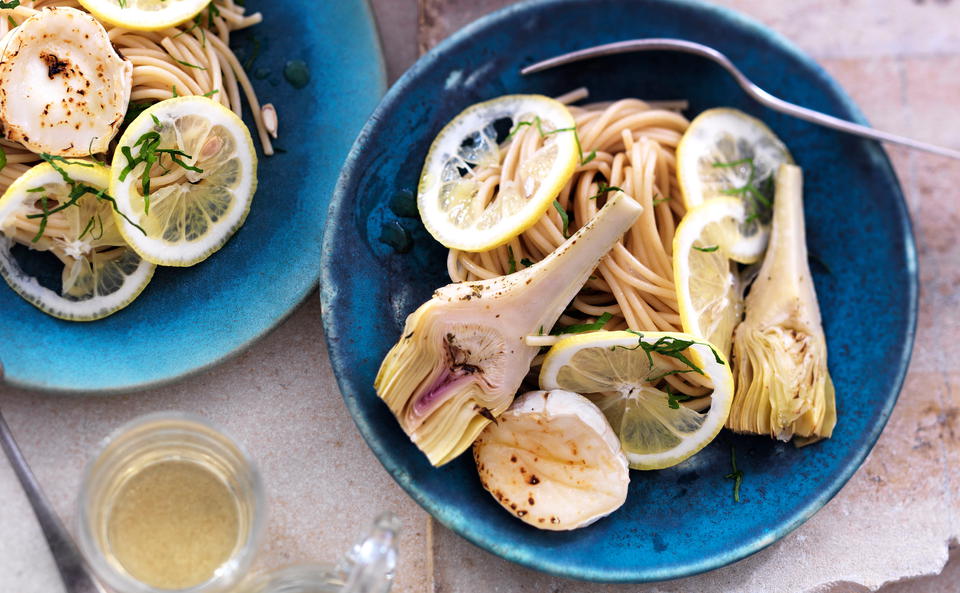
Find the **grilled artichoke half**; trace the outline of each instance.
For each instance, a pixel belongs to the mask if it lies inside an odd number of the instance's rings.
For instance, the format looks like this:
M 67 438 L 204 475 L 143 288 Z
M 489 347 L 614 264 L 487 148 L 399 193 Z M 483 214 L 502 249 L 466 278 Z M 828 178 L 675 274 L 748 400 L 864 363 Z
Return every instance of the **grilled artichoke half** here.
M 526 345 L 525 336 L 548 332 L 599 262 L 639 216 L 643 207 L 620 191 L 587 224 L 543 260 L 516 273 L 484 281 L 450 284 L 434 292 L 433 298 L 408 316 L 400 339 L 384 359 L 374 384 L 377 394 L 386 402 L 406 432 L 434 466 L 445 464 L 466 450 L 490 421 L 505 411 L 510 405 L 539 348 Z
M 764 434 L 785 441 L 797 435 L 799 444 L 830 436 L 836 422 L 835 391 L 827 368 L 827 349 L 816 295 L 808 263 L 803 210 L 801 168 L 783 164 L 777 174 L 772 232 L 766 256 L 745 303 L 746 317 L 735 331 L 733 347 L 736 377 L 736 392 L 726 427 L 738 432 Z

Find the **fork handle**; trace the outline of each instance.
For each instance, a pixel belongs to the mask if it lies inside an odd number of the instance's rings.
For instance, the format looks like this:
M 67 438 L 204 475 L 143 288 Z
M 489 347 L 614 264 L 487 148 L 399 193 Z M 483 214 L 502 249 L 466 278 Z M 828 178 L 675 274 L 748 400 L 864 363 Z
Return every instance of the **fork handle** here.
M 760 103 L 772 109 L 809 122 L 843 132 L 871 139 L 900 145 L 955 159 L 960 159 L 960 151 L 940 146 L 887 132 L 839 118 L 785 101 L 776 97 L 745 79 L 737 76 L 738 81 L 747 93 Z
M 725 54 L 711 47 L 687 40 L 664 38 L 646 38 L 614 42 L 570 52 L 532 64 L 521 69 L 521 75 L 532 74 L 558 66 L 603 56 L 642 51 L 676 51 L 700 56 L 716 62 L 730 73 L 744 91 L 756 101 L 776 111 L 819 125 L 843 132 L 875 140 L 893 143 L 955 159 L 960 159 L 960 151 L 916 140 L 845 120 L 788 102 L 772 95 L 755 84 L 742 73 Z
M 44 495 L 33 473 L 27 464 L 0 411 L 0 443 L 14 471 L 24 490 L 36 516 L 55 561 L 67 593 L 103 593 L 103 589 L 92 579 L 83 558 L 70 535 Z M 0 367 L 0 377 L 2 377 L 2 367 Z

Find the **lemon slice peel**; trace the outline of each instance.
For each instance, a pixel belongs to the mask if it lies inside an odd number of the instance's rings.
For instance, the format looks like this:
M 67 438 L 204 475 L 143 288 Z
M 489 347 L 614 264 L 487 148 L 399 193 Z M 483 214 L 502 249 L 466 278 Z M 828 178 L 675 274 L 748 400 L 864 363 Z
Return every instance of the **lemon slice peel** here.
M 768 229 L 760 229 L 750 238 L 739 233 L 747 216 L 745 204 L 737 198 L 725 197 L 707 201 L 687 212 L 677 228 L 673 242 L 673 270 L 682 328 L 686 332 L 715 344 L 724 356 L 729 356 L 733 333 L 743 314 L 743 280 L 735 263 L 750 264 L 758 262 L 764 253 L 769 235 Z
M 711 442 L 722 428 L 730 409 L 734 387 L 729 365 L 713 345 L 687 334 L 668 332 L 601 331 L 563 338 L 546 354 L 540 374 L 540 386 L 544 389 L 564 389 L 583 394 L 596 403 L 607 416 L 618 435 L 631 467 L 646 470 L 670 467 L 690 457 Z M 696 368 L 712 381 L 714 389 L 709 410 L 703 414 L 678 403 L 668 392 L 657 388 L 656 384 L 670 372 L 696 372 Z M 657 343 L 676 348 L 683 346 L 687 362 L 678 367 L 667 349 L 657 350 Z M 694 356 L 703 361 L 702 366 L 694 361 Z M 665 350 L 671 360 L 663 360 Z
M 212 0 L 78 0 L 82 6 L 100 20 L 115 26 L 134 31 L 155 31 L 174 27 L 192 19 L 206 9 L 210 11 L 211 17 L 217 16 L 219 12 Z
M 109 169 L 92 162 L 75 159 L 62 159 L 36 165 L 17 179 L 0 200 L 0 273 L 14 291 L 37 308 L 57 318 L 73 321 L 92 321 L 106 317 L 127 306 L 142 292 L 152 277 L 155 266 L 139 257 L 125 243 L 115 225 L 111 197 L 103 192 L 109 184 Z M 15 243 L 23 244 L 36 251 L 50 252 L 64 264 L 60 295 L 23 270 L 12 251 Z
M 257 158 L 249 130 L 238 116 L 212 99 L 198 96 L 189 96 L 166 100 L 149 107 L 130 124 L 120 140 L 111 165 L 111 192 L 117 202 L 119 211 L 132 222 L 123 221 L 119 228 L 127 241 L 142 257 L 159 265 L 184 267 L 199 263 L 223 247 L 246 220 L 257 185 Z M 146 229 L 146 235 L 135 231 L 134 223 Z
M 470 106 L 451 120 L 437 135 L 426 156 L 418 188 L 418 208 L 425 227 L 444 246 L 465 251 L 483 251 L 501 246 L 534 224 L 546 211 L 573 173 L 582 154 L 573 117 L 565 105 L 543 95 L 507 95 Z M 511 161 L 515 168 L 508 171 L 501 167 L 509 150 L 531 139 L 537 144 L 535 150 L 524 158 Z M 499 142 L 496 124 L 508 120 L 510 124 L 509 134 Z M 511 179 L 496 182 L 502 172 Z
M 749 223 L 768 224 L 773 193 L 773 177 L 781 163 L 792 163 L 793 159 L 785 145 L 762 121 L 738 110 L 729 108 L 714 108 L 702 112 L 692 121 L 677 147 L 677 177 L 686 209 L 691 209 L 708 200 L 733 196 L 745 202 L 748 207 Z

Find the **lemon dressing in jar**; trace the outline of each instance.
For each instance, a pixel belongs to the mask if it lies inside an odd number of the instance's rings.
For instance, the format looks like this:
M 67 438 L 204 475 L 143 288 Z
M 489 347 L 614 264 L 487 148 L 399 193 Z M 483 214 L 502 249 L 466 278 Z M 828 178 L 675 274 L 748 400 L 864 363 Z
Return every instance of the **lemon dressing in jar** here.
M 105 441 L 99 454 L 88 466 L 80 499 L 80 546 L 95 571 L 105 583 L 120 593 L 153 593 L 161 591 L 188 591 L 192 593 L 212 593 L 231 589 L 249 569 L 264 524 L 263 494 L 258 473 L 247 455 L 238 445 L 200 418 L 179 414 L 153 414 L 130 423 Z

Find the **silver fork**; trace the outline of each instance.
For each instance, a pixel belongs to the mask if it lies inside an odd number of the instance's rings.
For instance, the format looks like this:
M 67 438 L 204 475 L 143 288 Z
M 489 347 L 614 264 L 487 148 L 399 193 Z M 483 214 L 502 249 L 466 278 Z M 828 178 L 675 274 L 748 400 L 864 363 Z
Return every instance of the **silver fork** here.
M 960 160 L 960 151 L 923 142 L 872 128 L 835 117 L 782 100 L 765 91 L 749 80 L 731 61 L 728 57 L 714 48 L 691 41 L 663 38 L 650 38 L 624 41 L 596 46 L 568 53 L 533 64 L 522 69 L 520 74 L 527 75 L 562 65 L 602 56 L 641 51 L 677 51 L 707 58 L 719 64 L 729 72 L 748 95 L 760 103 L 772 109 L 812 123 L 866 138 L 893 143 Z
M 105 593 L 103 589 L 90 572 L 74 541 L 44 495 L 33 473 L 26 462 L 9 428 L 0 411 L 0 443 L 24 490 L 37 518 L 58 569 L 67 593 Z M 3 377 L 3 367 L 0 363 L 0 382 Z

